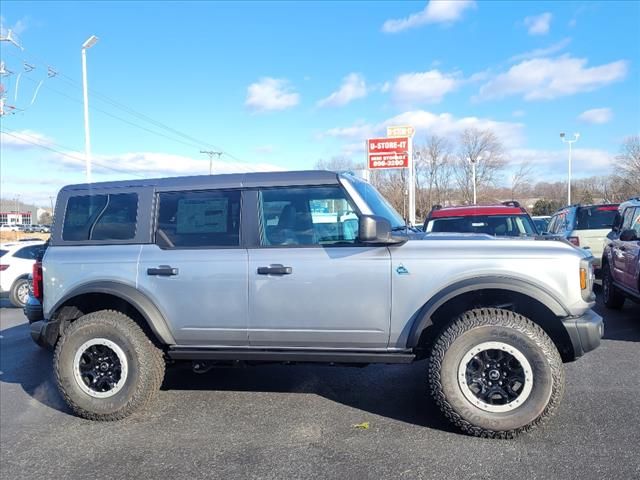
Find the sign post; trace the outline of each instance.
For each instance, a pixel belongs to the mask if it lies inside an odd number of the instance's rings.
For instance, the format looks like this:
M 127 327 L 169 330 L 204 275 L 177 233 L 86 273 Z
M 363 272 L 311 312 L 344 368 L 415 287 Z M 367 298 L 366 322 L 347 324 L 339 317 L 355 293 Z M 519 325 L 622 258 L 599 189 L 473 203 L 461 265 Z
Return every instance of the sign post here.
M 416 221 L 415 214 L 416 210 L 415 193 L 415 169 L 414 164 L 412 139 L 415 132 L 414 128 L 410 126 L 391 126 L 387 128 L 387 137 L 368 139 L 366 143 L 367 151 L 367 164 L 368 170 L 408 168 L 408 209 L 409 211 L 408 220 L 414 226 Z
M 408 161 L 408 200 L 409 222 L 413 225 L 417 224 L 415 214 L 416 210 L 415 187 L 415 170 L 413 150 L 413 137 L 415 133 L 414 127 L 405 125 L 406 126 L 387 126 L 387 136 L 391 138 L 398 137 L 406 137 L 408 141 L 407 151 Z

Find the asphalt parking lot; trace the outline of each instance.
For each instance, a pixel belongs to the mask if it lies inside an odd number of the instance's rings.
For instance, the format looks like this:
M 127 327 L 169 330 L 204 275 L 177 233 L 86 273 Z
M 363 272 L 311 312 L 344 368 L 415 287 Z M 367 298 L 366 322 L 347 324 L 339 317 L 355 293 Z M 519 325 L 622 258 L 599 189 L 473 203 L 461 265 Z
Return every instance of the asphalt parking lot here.
M 566 367 L 568 384 L 562 407 L 549 424 L 517 439 L 504 441 L 471 438 L 451 430 L 425 396 L 425 365 L 342 368 L 319 366 L 272 366 L 215 369 L 201 376 L 185 368 L 171 368 L 158 398 L 149 411 L 118 423 L 94 423 L 71 416 L 58 393 L 51 374 L 51 354 L 36 347 L 29 338 L 27 323 L 21 312 L 3 303 L 0 312 L 0 477 L 4 479 L 35 478 L 262 478 L 266 479 L 305 478 L 500 478 L 625 479 L 640 478 L 640 305 L 627 303 L 622 313 L 596 307 L 606 320 L 605 340 L 600 348 Z M 353 426 L 369 421 L 368 430 Z

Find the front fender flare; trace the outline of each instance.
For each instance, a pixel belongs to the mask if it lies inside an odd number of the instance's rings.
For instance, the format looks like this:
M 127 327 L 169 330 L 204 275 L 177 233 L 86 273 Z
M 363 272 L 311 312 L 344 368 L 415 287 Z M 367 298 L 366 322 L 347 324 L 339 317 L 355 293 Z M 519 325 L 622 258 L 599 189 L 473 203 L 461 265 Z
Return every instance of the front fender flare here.
M 50 317 L 57 313 L 64 304 L 73 298 L 81 295 L 93 293 L 108 294 L 126 301 L 139 311 L 158 340 L 167 345 L 174 345 L 175 341 L 164 316 L 151 300 L 141 291 L 130 285 L 118 282 L 110 281 L 98 281 L 80 285 L 59 300 L 50 311 L 51 311 Z
M 489 289 L 506 290 L 523 294 L 536 300 L 544 305 L 558 317 L 565 317 L 570 315 L 569 311 L 557 297 L 554 293 L 535 283 L 518 278 L 499 276 L 482 276 L 459 281 L 444 288 L 431 298 L 421 309 L 414 322 L 409 334 L 408 343 L 409 348 L 417 346 L 423 330 L 433 324 L 431 317 L 443 304 L 459 295 L 470 292 Z

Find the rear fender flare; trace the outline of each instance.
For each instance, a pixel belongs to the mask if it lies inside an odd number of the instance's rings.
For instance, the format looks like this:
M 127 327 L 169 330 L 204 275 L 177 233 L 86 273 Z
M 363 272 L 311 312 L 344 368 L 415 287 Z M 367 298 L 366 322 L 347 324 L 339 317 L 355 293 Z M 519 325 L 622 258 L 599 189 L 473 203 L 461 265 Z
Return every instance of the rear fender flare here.
M 87 294 L 96 293 L 111 295 L 119 298 L 131 304 L 143 317 L 152 331 L 160 342 L 167 345 L 174 345 L 175 341 L 164 315 L 146 295 L 139 290 L 132 286 L 118 282 L 108 281 L 99 281 L 81 285 L 75 288 L 57 302 L 51 310 L 50 318 L 56 314 L 64 304 L 73 298 Z

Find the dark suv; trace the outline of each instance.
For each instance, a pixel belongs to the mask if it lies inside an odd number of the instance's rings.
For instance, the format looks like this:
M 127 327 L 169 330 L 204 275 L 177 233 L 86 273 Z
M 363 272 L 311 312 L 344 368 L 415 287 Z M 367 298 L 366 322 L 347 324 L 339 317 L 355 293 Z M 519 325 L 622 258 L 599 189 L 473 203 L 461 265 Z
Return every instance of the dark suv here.
M 619 214 L 606 244 L 602 258 L 603 286 L 603 293 L 605 305 L 610 308 L 619 309 L 623 307 L 626 298 L 640 302 L 640 196 L 620 205 Z

